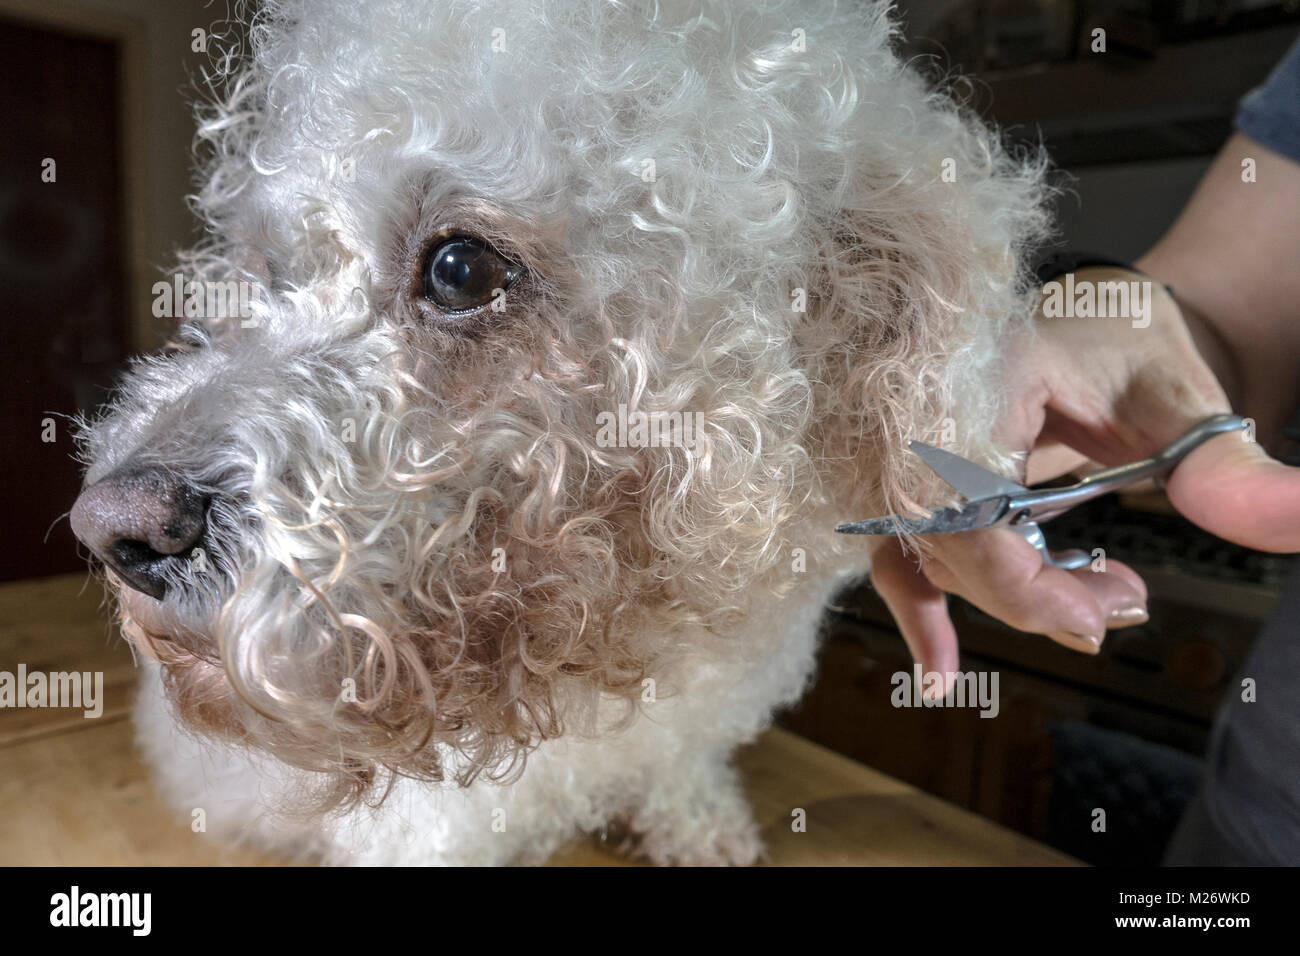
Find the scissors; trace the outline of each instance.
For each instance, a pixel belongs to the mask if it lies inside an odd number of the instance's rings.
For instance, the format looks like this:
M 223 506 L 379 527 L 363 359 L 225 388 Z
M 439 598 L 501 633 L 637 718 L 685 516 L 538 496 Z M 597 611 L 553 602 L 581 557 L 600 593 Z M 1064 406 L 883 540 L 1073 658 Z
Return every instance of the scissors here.
M 941 479 L 968 500 L 961 506 L 935 509 L 929 517 L 918 519 L 895 514 L 838 525 L 835 530 L 840 533 L 874 535 L 901 534 L 941 534 L 1003 526 L 1022 534 L 1041 554 L 1045 564 L 1068 570 L 1088 566 L 1092 556 L 1078 548 L 1052 555 L 1038 523 L 1053 519 L 1077 505 L 1142 479 L 1168 475 L 1187 454 L 1215 435 L 1243 429 L 1247 422 L 1237 415 L 1223 414 L 1205 419 L 1150 458 L 1097 471 L 1070 486 L 1031 490 L 957 455 L 918 441 L 909 441 L 909 449 Z

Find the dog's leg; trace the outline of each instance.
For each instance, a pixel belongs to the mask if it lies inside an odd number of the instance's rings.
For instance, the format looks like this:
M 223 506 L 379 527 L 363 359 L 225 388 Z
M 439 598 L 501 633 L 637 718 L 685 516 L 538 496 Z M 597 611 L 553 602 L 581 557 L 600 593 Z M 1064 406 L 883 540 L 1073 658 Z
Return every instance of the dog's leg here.
M 656 768 L 638 805 L 626 819 L 626 834 L 620 850 L 658 865 L 716 866 L 753 864 L 764 850 L 759 830 L 735 771 L 728 763 L 726 751 L 691 755 L 690 759 Z
M 399 781 L 383 805 L 374 811 L 359 810 L 352 813 L 333 830 L 334 844 L 325 860 L 330 863 L 352 865 L 495 866 L 514 864 L 540 864 L 579 832 L 572 806 L 557 798 L 529 767 L 519 779 L 507 787 L 480 780 L 467 788 L 431 787 L 407 780 Z
M 861 573 L 861 567 L 807 574 L 800 591 L 778 598 L 756 601 L 750 621 L 741 629 L 742 638 L 714 643 L 701 636 L 681 692 L 646 707 L 644 718 L 621 740 L 606 744 L 624 760 L 643 761 L 621 784 L 630 811 L 618 821 L 628 831 L 623 846 L 630 853 L 660 864 L 715 865 L 755 863 L 763 847 L 747 801 L 729 759 L 737 747 L 755 739 L 771 722 L 773 711 L 800 698 L 814 667 L 817 632 L 822 610 L 845 578 Z M 827 515 L 813 523 L 815 529 L 831 528 L 835 522 Z M 802 540 L 816 541 L 812 530 Z

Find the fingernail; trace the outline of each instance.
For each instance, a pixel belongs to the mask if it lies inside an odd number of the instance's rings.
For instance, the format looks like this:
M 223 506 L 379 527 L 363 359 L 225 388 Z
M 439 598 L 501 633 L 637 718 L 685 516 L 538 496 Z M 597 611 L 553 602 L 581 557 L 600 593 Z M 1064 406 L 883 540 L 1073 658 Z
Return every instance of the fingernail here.
M 1108 629 L 1115 628 L 1120 628 L 1138 625 L 1145 623 L 1150 619 L 1146 608 L 1140 605 L 1135 604 L 1116 609 L 1109 614 L 1106 625 Z
M 1099 653 L 1102 638 L 1079 633 L 1065 631 L 1051 634 L 1051 638 L 1064 646 L 1077 651 L 1091 655 L 1095 655 Z

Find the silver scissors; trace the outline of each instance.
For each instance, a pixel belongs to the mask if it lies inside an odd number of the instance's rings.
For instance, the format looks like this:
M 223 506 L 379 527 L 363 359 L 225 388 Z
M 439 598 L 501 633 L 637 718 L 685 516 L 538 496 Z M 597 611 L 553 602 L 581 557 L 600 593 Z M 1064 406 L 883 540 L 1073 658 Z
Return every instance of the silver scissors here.
M 1021 534 L 1040 551 L 1045 564 L 1069 570 L 1087 566 L 1092 558 L 1087 552 L 1076 549 L 1052 555 L 1038 523 L 1052 519 L 1077 505 L 1137 481 L 1168 474 L 1191 451 L 1215 435 L 1243 429 L 1247 423 L 1237 415 L 1221 414 L 1204 420 L 1150 458 L 1097 471 L 1071 486 L 1032 490 L 950 452 L 914 440 L 908 446 L 939 478 L 968 500 L 960 507 L 935 509 L 929 517 L 920 519 L 891 515 L 838 525 L 835 531 L 848 534 L 882 535 L 907 533 L 921 535 L 948 533 L 1003 526 Z

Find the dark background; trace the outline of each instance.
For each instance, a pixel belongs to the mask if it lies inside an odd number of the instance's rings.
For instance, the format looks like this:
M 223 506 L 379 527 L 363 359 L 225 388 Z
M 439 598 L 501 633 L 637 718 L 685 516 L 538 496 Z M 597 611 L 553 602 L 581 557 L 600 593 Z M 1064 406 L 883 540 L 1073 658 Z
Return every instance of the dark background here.
M 194 240 L 194 224 L 186 207 L 193 126 L 186 88 L 208 60 L 207 53 L 192 50 L 192 29 L 209 28 L 223 9 L 202 0 L 0 0 L 0 303 L 0 435 L 9 456 L 0 472 L 0 505 L 7 546 L 0 550 L 0 582 L 86 570 L 86 558 L 73 539 L 66 516 L 81 485 L 70 419 L 99 405 L 129 355 L 159 346 L 166 330 L 150 313 L 151 288 L 174 251 Z M 55 160 L 55 181 L 42 181 L 43 162 Z

